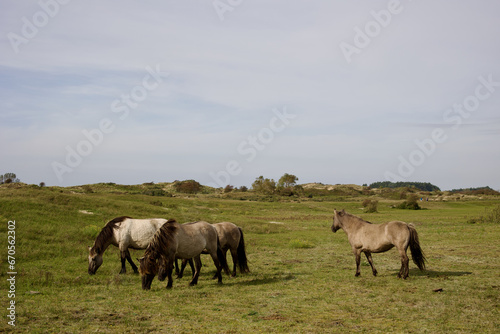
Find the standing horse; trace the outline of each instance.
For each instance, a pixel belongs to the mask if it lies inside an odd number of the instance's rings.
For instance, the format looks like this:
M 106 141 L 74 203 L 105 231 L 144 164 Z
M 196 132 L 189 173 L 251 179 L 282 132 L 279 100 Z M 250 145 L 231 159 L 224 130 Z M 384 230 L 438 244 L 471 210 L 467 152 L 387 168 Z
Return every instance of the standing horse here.
M 95 274 L 97 270 L 103 263 L 103 254 L 110 244 L 119 247 L 121 255 L 121 269 L 120 274 L 126 273 L 125 260 L 128 261 L 135 273 L 138 273 L 138 269 L 132 260 L 128 248 L 137 249 L 145 249 L 156 232 L 167 220 L 165 219 L 134 219 L 124 216 L 113 219 L 104 226 L 96 239 L 92 247 L 88 246 L 89 254 L 88 259 L 89 263 L 88 272 L 91 275 Z
M 417 265 L 420 270 L 425 270 L 425 257 L 420 246 L 417 232 L 413 225 L 398 221 L 393 221 L 382 224 L 373 224 L 353 215 L 346 213 L 345 210 L 338 212 L 334 209 L 334 220 L 331 229 L 334 233 L 339 229 L 343 229 L 346 233 L 356 259 L 356 276 L 360 276 L 360 258 L 361 252 L 365 253 L 367 259 L 372 269 L 373 275 L 376 276 L 377 272 L 373 264 L 371 253 L 378 253 L 387 251 L 396 246 L 399 252 L 401 259 L 401 268 L 398 274 L 398 278 L 406 279 L 409 274 L 409 260 L 406 252 L 409 245 L 411 251 L 413 262 Z
M 220 243 L 215 228 L 210 224 L 203 221 L 181 225 L 174 220 L 169 220 L 157 231 L 146 250 L 143 257 L 139 259 L 142 284 L 142 289 L 149 290 L 154 277 L 158 274 L 159 278 L 166 275 L 168 278 L 167 288 L 171 288 L 173 283 L 172 274 L 175 259 L 189 259 L 194 258 L 195 264 L 195 271 L 190 285 L 196 285 L 199 277 L 201 266 L 200 254 L 205 250 L 210 254 L 217 269 L 218 282 L 222 284 L 222 277 L 221 272 L 222 268 L 229 275 L 229 269 L 225 258 L 220 247 Z
M 241 274 L 246 273 L 250 271 L 248 267 L 248 259 L 247 261 L 243 232 L 241 228 L 234 224 L 229 222 L 222 222 L 211 225 L 215 227 L 220 241 L 222 251 L 227 262 L 226 254 L 229 249 L 233 260 L 233 270 L 231 276 L 236 277 L 237 266 Z M 179 273 L 178 274 L 178 278 L 182 278 L 184 269 L 189 260 L 184 260 Z M 191 268 L 193 269 L 192 263 L 190 261 Z

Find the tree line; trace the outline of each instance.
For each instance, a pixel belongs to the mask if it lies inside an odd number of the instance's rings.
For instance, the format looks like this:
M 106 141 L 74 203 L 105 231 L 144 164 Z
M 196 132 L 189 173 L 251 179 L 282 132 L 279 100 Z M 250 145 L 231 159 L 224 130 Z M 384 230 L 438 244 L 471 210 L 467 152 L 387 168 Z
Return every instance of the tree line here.
M 385 181 L 381 182 L 375 182 L 369 185 L 370 188 L 401 188 L 406 187 L 411 188 L 415 188 L 422 191 L 430 191 L 428 192 L 437 191 L 441 191 L 439 187 L 428 182 L 396 182 Z

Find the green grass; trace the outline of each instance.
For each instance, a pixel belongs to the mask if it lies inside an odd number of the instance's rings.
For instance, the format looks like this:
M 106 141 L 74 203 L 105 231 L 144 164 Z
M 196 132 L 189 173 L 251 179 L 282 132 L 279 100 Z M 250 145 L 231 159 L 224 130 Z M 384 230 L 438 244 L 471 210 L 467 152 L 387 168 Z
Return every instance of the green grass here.
M 283 202 L 272 198 L 270 202 L 222 198 L 218 194 L 166 197 L 143 195 L 143 191 L 132 186 L 91 185 L 92 191 L 81 191 L 77 188 L 49 188 L 0 186 L 0 238 L 2 242 L 0 279 L 7 280 L 7 221 L 16 219 L 16 331 L 28 333 L 60 332 L 143 333 L 249 333 L 262 332 L 303 333 L 359 332 L 372 333 L 402 332 L 411 333 L 498 333 L 500 329 L 499 306 L 500 297 L 499 224 L 487 221 L 471 222 L 470 217 L 477 217 L 500 203 L 498 198 L 469 201 L 419 203 L 424 210 L 398 210 L 390 207 L 401 201 L 378 198 L 378 213 L 363 214 L 362 197 L 347 201 L 295 199 Z M 175 282 L 172 290 L 165 290 L 166 283 L 154 280 L 151 291 L 142 291 L 139 276 L 131 273 L 120 275 L 119 251 L 112 245 L 105 254 L 103 265 L 94 277 L 87 274 L 87 246 L 92 244 L 96 233 L 108 220 L 121 215 L 143 218 L 152 217 L 176 218 L 180 222 L 203 220 L 211 222 L 231 221 L 243 228 L 251 273 L 233 278 L 225 276 L 221 286 L 211 279 L 215 267 L 207 255 L 203 257 L 203 266 L 198 286 L 188 287 L 189 275 Z M 332 233 L 330 227 L 334 208 L 342 209 L 376 223 L 397 219 L 413 223 L 418 231 L 422 247 L 428 259 L 427 271 L 421 273 L 411 261 L 408 280 L 397 279 L 400 261 L 395 250 L 372 256 L 379 274 L 374 278 L 365 259 L 362 263 L 361 277 L 354 278 L 355 264 L 345 232 Z M 4 289 L 0 301 L 4 316 L 8 302 L 7 293 Z M 2 316 L 0 331 L 10 328 L 6 317 Z M 133 258 L 141 256 L 142 251 L 132 251 Z M 260 199 L 254 194 L 244 194 L 249 198 Z

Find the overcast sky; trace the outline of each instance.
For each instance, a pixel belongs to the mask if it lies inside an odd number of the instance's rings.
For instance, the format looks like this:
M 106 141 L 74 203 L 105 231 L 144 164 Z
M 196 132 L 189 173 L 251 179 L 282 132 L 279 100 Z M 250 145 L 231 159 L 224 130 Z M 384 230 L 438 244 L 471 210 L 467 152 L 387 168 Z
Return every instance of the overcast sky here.
M 444 189 L 485 186 L 500 190 L 500 26 L 498 1 L 293 1 L 224 0 L 210 1 L 116 1 L 42 0 L 38 1 L 3 1 L 0 5 L 0 173 L 13 172 L 25 183 L 66 186 L 102 182 L 129 184 L 194 179 L 205 185 L 249 185 L 259 176 L 277 179 L 286 172 L 298 176 L 299 183 L 360 184 L 389 180 L 430 182 Z

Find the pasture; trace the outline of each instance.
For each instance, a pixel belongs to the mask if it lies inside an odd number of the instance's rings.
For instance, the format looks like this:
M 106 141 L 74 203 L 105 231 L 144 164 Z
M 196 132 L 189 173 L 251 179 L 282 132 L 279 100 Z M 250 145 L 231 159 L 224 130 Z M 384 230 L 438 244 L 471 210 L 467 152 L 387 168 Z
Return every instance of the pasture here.
M 337 333 L 353 332 L 380 333 L 394 332 L 417 333 L 500 333 L 500 259 L 500 225 L 490 222 L 471 222 L 470 218 L 484 213 L 485 209 L 500 204 L 499 198 L 423 202 L 424 211 L 402 210 L 391 208 L 397 201 L 379 198 L 378 213 L 364 214 L 361 205 L 363 197 L 320 200 L 316 198 L 284 199 L 280 201 L 259 201 L 213 195 L 150 196 L 132 191 L 130 187 L 103 189 L 92 185 L 93 191 L 77 188 L 42 188 L 24 185 L 0 185 L 0 197 L 1 279 L 6 287 L 7 271 L 7 221 L 16 220 L 16 332 L 27 333 L 57 332 L 62 333 L 192 333 Z M 222 286 L 212 279 L 215 269 L 209 255 L 202 255 L 203 266 L 197 286 L 189 287 L 190 272 L 187 268 L 184 278 L 174 281 L 172 290 L 165 290 L 166 282 L 153 281 L 150 292 L 142 290 L 140 277 L 127 265 L 127 274 L 120 275 L 119 250 L 111 245 L 104 255 L 104 262 L 96 275 L 88 276 L 88 247 L 106 221 L 125 215 L 138 218 L 174 218 L 181 223 L 202 220 L 214 223 L 228 220 L 243 228 L 251 273 L 233 278 L 224 274 Z M 344 231 L 330 232 L 334 208 L 341 209 L 375 223 L 399 220 L 413 223 L 418 231 L 421 246 L 427 258 L 427 270 L 421 273 L 411 260 L 408 280 L 397 279 L 401 263 L 395 249 L 372 256 L 379 275 L 374 278 L 365 257 L 361 258 L 361 277 L 355 277 L 355 260 Z M 4 288 L 0 298 L 3 312 L 0 331 L 8 330 L 6 311 L 9 301 Z M 135 263 L 144 252 L 130 250 Z

